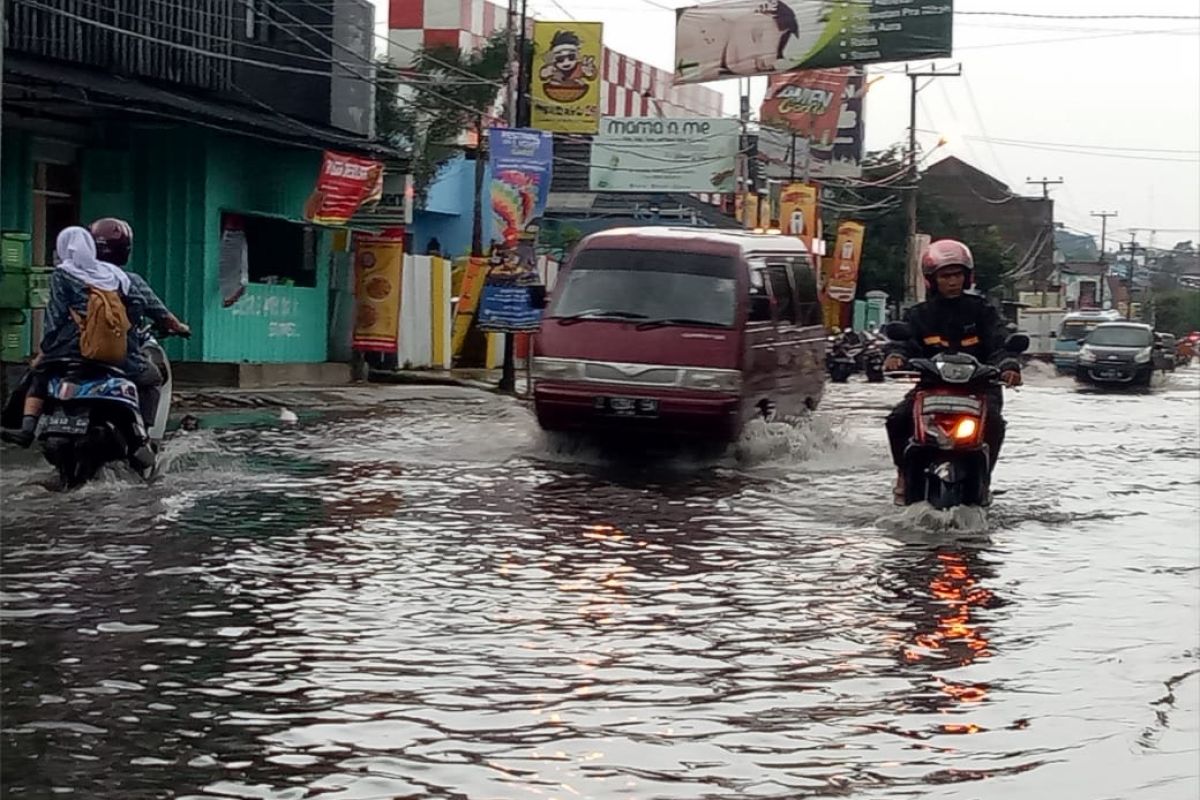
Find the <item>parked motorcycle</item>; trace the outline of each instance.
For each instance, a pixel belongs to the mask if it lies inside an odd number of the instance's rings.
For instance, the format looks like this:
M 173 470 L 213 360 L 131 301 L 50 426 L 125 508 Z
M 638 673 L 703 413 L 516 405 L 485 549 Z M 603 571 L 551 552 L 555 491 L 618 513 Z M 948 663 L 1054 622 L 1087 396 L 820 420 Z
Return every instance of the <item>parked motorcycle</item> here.
M 846 383 L 850 376 L 859 369 L 859 357 L 863 347 L 857 336 L 851 332 L 843 332 L 836 330 L 829 338 L 829 343 L 826 350 L 826 367 L 831 380 L 836 383 Z
M 883 366 L 886 356 L 884 349 L 884 342 L 874 337 L 867 338 L 859 355 L 859 367 L 863 372 L 868 382 L 875 383 L 883 382 L 885 378 Z
M 925 501 L 939 510 L 966 505 L 987 505 L 990 501 L 989 448 L 982 438 L 988 415 L 987 388 L 999 383 L 1000 370 L 964 353 L 941 353 L 930 359 L 911 359 L 907 371 L 890 374 L 918 377 L 918 384 L 913 404 L 914 434 L 904 452 L 903 467 L 906 483 L 905 505 Z M 1005 341 L 1005 351 L 1017 356 L 1029 348 L 1029 337 L 1023 334 L 1012 334 Z M 908 326 L 903 323 L 889 323 L 887 333 L 891 340 L 909 339 Z
M 164 381 L 152 420 L 143 420 L 136 386 L 123 372 L 92 363 L 70 362 L 61 364 L 57 375 L 49 381 L 46 405 L 35 436 L 42 445 L 44 458 L 57 470 L 62 491 L 77 488 L 92 479 L 106 463 L 126 462 L 146 480 L 157 473 L 157 456 L 164 438 L 170 413 L 172 380 L 169 361 L 159 342 L 147 333 L 142 351 L 161 371 Z

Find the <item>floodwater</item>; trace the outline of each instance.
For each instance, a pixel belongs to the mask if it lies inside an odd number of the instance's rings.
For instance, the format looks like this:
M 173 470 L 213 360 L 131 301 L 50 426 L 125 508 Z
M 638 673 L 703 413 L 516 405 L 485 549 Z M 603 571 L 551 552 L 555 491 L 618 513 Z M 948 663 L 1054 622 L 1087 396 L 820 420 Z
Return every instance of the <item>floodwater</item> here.
M 1071 383 L 1041 373 L 1008 399 L 1009 440 L 996 475 L 997 503 L 987 512 L 892 508 L 881 419 L 903 386 L 834 385 L 809 428 L 757 428 L 734 456 L 707 465 L 681 458 L 653 467 L 614 465 L 569 442 L 544 440 L 523 408 L 489 396 L 407 403 L 398 410 L 193 434 L 175 440 L 166 480 L 148 489 L 116 476 L 64 498 L 41 488 L 47 469 L 6 449 L 2 479 L 2 798 L 542 799 L 907 798 L 1193 798 L 1200 794 L 1200 372 L 1192 367 L 1147 394 L 1079 393 Z

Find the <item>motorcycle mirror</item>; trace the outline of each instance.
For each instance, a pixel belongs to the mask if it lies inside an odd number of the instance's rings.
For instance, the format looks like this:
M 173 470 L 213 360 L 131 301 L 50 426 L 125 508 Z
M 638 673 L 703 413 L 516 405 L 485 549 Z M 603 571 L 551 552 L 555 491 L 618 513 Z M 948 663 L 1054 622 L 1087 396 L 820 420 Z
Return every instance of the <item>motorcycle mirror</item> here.
M 884 327 L 884 332 L 888 339 L 894 341 L 903 341 L 911 338 L 911 329 L 909 325 L 903 322 L 896 321 L 887 323 Z
M 1016 333 L 1007 337 L 1004 344 L 1004 349 L 1006 352 L 1014 355 L 1023 353 L 1030 347 L 1030 339 L 1026 334 Z

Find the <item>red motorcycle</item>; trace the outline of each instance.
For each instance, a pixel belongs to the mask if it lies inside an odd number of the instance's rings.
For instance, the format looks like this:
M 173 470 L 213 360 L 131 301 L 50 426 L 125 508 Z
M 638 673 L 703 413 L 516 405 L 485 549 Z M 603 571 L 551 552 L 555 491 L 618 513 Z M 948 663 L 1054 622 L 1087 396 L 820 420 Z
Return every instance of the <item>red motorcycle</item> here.
M 913 401 L 914 433 L 903 455 L 906 484 L 905 505 L 925 501 L 939 510 L 966 505 L 980 506 L 990 504 L 990 451 L 982 436 L 988 417 L 988 390 L 999 382 L 1001 372 L 998 367 L 982 363 L 968 353 L 940 353 L 930 359 L 913 359 L 908 362 L 909 369 L 892 375 L 916 376 L 918 384 Z M 1028 349 L 1029 337 L 1023 334 L 1012 334 L 1005 341 L 1005 351 L 1015 356 Z M 887 332 L 890 339 L 908 339 L 908 326 L 903 323 L 890 323 Z

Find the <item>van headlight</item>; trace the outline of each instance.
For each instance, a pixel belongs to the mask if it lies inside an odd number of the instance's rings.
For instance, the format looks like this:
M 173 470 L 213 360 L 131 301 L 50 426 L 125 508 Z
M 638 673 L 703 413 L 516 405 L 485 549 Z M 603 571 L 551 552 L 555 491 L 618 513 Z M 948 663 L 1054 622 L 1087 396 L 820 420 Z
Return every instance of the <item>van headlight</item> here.
M 582 373 L 582 364 L 578 360 L 546 358 L 534 358 L 532 368 L 534 378 L 544 380 L 565 380 L 581 378 Z
M 1133 360 L 1137 363 L 1148 363 L 1151 359 L 1152 351 L 1152 347 L 1146 347 L 1136 353 Z
M 741 373 L 733 370 L 719 370 L 685 369 L 683 376 L 683 385 L 687 388 L 712 391 L 739 392 L 741 385 Z
M 1096 360 L 1096 356 L 1094 351 L 1090 347 L 1085 345 L 1080 350 L 1078 356 L 1079 363 L 1094 363 Z

